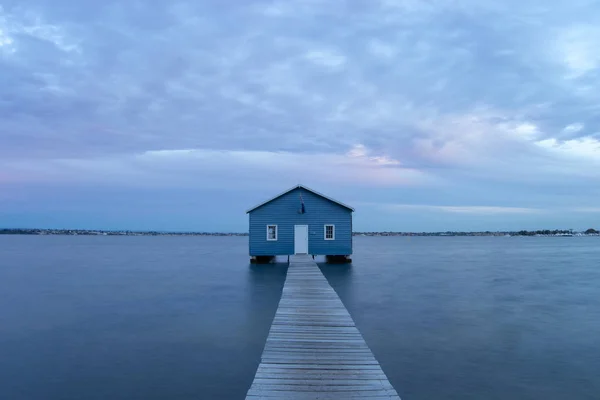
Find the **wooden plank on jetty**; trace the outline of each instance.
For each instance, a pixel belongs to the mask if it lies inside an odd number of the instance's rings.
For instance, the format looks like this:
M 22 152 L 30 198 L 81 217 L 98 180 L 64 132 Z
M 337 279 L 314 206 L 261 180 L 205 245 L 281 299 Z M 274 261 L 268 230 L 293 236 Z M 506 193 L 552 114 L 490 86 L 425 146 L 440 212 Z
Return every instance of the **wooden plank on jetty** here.
M 245 399 L 347 399 L 351 398 L 372 399 L 401 399 L 388 380 L 345 307 L 316 264 L 309 256 L 293 256 L 290 263 L 280 302 L 270 330 L 258 369 Z

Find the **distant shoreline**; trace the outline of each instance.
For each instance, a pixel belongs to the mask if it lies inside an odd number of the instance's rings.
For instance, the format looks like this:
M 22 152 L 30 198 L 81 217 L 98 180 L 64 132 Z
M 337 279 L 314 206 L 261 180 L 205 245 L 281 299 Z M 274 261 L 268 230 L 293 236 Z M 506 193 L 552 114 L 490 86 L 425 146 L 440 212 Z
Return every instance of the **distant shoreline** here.
M 76 236 L 80 235 L 91 236 L 248 236 L 248 233 L 230 232 L 171 232 L 149 231 L 115 230 L 97 230 L 75 229 L 28 229 L 6 228 L 0 230 L 0 235 L 67 235 Z M 460 232 L 456 231 L 438 232 L 353 232 L 353 236 L 406 236 L 410 237 L 417 236 L 439 236 L 443 237 L 452 236 L 495 236 L 499 237 L 516 236 L 545 237 L 597 236 L 600 236 L 600 232 L 594 229 L 579 232 L 571 230 L 504 231 Z
M 151 231 L 114 230 L 96 230 L 74 229 L 0 229 L 0 235 L 4 234 L 21 235 L 70 235 L 74 236 L 78 235 L 97 236 L 248 236 L 248 233 L 205 232 L 173 232 Z

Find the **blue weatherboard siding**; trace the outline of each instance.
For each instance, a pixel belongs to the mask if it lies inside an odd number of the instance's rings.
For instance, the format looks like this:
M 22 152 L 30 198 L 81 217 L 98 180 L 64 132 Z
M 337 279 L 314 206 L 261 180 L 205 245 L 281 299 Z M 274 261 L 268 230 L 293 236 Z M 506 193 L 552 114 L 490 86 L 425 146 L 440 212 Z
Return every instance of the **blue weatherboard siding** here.
M 249 247 L 251 256 L 270 255 L 285 255 L 294 254 L 294 225 L 308 225 L 309 239 L 309 254 L 322 255 L 352 255 L 352 214 L 351 210 L 302 188 L 297 188 L 249 212 Z M 267 241 L 267 225 L 278 225 L 278 241 Z M 335 224 L 335 240 L 324 240 L 324 228 L 325 224 Z M 301 205 L 299 193 L 302 193 L 306 212 L 303 214 L 299 212 Z

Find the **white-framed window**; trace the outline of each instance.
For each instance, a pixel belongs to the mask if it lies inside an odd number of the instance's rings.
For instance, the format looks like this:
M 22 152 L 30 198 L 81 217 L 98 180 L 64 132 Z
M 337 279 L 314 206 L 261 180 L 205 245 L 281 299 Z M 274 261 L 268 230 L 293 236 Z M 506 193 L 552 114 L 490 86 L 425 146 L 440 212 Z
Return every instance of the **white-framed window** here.
M 267 225 L 267 241 L 277 241 L 278 237 L 278 232 L 277 225 Z
M 324 239 L 327 240 L 335 240 L 335 225 L 331 224 L 327 224 L 325 225 L 324 226 Z

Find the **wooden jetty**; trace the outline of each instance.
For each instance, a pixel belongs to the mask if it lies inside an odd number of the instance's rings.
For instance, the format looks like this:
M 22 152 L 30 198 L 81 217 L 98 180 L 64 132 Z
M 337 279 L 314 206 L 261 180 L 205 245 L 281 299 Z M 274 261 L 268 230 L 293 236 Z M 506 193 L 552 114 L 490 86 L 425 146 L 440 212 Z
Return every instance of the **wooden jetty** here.
M 374 399 L 401 399 L 388 380 L 345 307 L 316 264 L 309 256 L 293 256 L 290 263 L 280 302 L 253 382 L 245 399 L 346 399 L 351 398 Z

